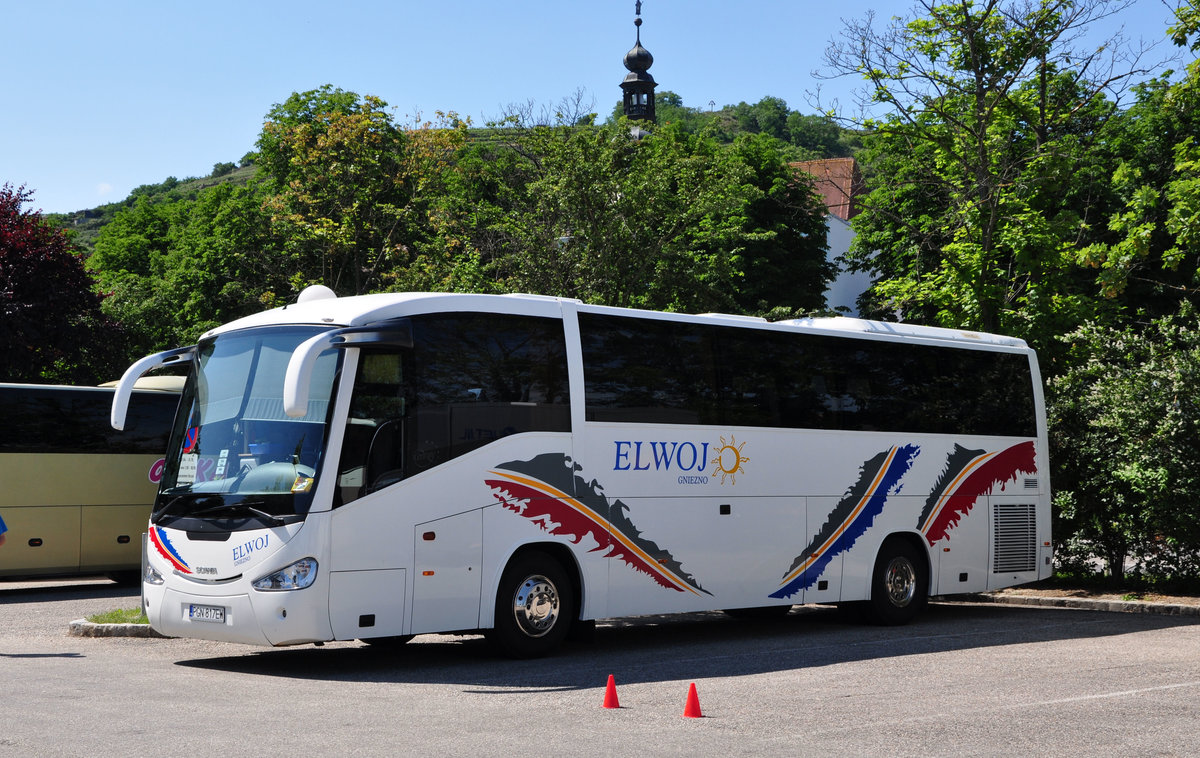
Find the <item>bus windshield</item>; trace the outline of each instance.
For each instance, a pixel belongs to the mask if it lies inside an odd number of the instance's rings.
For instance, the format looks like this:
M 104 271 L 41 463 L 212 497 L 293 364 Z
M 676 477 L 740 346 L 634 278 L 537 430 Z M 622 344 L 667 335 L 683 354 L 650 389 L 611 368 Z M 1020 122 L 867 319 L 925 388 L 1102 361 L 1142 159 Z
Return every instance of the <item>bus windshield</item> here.
M 201 343 L 184 391 L 168 449 L 164 476 L 151 521 L 159 525 L 185 518 L 218 523 L 222 529 L 257 528 L 300 520 L 309 511 L 325 440 L 326 423 L 341 355 L 339 351 L 328 351 L 318 358 L 313 373 L 308 414 L 297 419 L 284 414 L 282 395 L 286 368 L 293 351 L 303 341 L 323 331 L 320 327 L 255 328 L 222 335 Z

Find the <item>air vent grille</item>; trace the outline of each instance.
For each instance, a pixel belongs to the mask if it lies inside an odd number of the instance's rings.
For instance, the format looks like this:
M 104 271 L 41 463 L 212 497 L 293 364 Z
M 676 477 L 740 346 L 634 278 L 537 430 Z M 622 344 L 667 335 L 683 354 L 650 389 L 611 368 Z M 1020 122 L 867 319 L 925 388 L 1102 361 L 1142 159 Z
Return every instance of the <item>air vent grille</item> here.
M 1037 550 L 1035 504 L 1024 504 L 993 503 L 995 544 L 993 556 L 993 573 L 1011 573 L 1035 571 Z

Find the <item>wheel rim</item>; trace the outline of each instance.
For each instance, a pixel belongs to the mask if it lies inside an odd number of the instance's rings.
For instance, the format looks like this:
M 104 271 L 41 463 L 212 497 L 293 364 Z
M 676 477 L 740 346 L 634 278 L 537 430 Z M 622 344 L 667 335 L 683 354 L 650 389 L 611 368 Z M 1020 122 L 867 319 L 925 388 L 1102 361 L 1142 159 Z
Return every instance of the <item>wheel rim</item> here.
M 916 571 L 914 566 L 907 558 L 897 557 L 892 559 L 887 568 L 884 579 L 889 602 L 896 607 L 907 607 L 912 601 L 916 592 Z
M 513 611 L 518 628 L 527 636 L 534 638 L 541 637 L 550 632 L 556 624 L 560 610 L 559 594 L 553 582 L 543 575 L 533 575 L 526 578 L 518 588 L 514 596 Z

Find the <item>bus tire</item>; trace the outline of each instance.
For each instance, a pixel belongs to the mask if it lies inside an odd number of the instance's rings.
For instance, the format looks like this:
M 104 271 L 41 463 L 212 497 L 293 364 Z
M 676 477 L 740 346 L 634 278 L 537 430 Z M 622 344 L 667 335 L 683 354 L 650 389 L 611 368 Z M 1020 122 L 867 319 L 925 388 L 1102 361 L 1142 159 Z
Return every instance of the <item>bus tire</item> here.
M 907 624 L 923 609 L 927 601 L 928 583 L 928 567 L 924 558 L 911 543 L 902 539 L 889 539 L 882 545 L 874 567 L 871 586 L 871 596 L 867 607 L 869 618 L 874 624 L 891 626 Z
M 515 557 L 506 568 L 499 583 L 493 628 L 484 634 L 501 653 L 514 658 L 531 658 L 545 656 L 561 644 L 570 630 L 575 604 L 570 578 L 558 560 L 540 551 L 531 551 Z

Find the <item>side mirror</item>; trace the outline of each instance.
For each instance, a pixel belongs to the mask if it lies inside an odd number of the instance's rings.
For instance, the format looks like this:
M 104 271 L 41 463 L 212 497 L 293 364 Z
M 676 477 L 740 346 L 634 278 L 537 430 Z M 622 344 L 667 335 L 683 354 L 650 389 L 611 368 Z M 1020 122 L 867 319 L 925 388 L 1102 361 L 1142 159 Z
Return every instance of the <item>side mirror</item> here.
M 369 326 L 339 329 L 316 335 L 300 344 L 292 354 L 286 371 L 283 390 L 284 410 L 289 417 L 300 418 L 307 415 L 313 369 L 320 354 L 327 350 L 375 345 L 381 345 L 411 348 L 413 344 L 411 325 L 406 319 Z
M 148 356 L 138 361 L 127 369 L 117 384 L 110 413 L 110 423 L 113 429 L 124 430 L 131 395 L 137 380 L 148 371 L 165 366 L 191 361 L 195 359 L 197 349 L 195 345 L 162 352 Z

